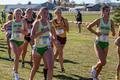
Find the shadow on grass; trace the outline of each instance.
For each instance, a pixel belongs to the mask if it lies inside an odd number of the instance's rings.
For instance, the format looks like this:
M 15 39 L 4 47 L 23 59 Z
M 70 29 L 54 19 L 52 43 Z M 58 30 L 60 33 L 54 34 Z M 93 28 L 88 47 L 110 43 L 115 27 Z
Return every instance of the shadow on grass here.
M 0 44 L 0 48 L 6 49 L 8 48 Z
M 6 57 L 0 57 L 0 59 L 10 61 L 14 61 L 14 59 L 4 58 Z
M 4 42 L 0 42 L 0 45 L 6 45 L 8 44 Z
M 80 79 L 78 80 L 94 80 L 92 78 L 88 78 L 76 75 L 72 75 L 74 76 L 78 78 Z
M 10 61 L 14 61 L 14 59 L 10 59 L 6 57 L 1 57 L 0 55 L 0 59 Z M 29 61 L 24 61 L 24 63 L 31 64 L 31 62 Z M 22 60 L 19 60 L 19 62 L 22 62 Z
M 54 75 L 54 77 L 60 80 L 94 80 L 92 78 L 88 78 L 76 75 L 74 76 L 76 77 L 80 79 L 77 79 L 70 76 L 62 75 Z
M 7 50 L 8 48 L 4 46 L 4 45 L 0 43 L 0 52 L 6 52 L 6 48 Z M 6 43 L 5 45 L 7 45 Z
M 1 42 L 1 38 L 0 41 L 0 52 L 6 52 L 7 47 L 6 46 L 7 44 L 4 40 L 3 38 Z M 4 49 L 5 49 L 5 50 L 4 51 Z
M 18 80 L 26 80 L 22 78 L 21 78 Z
M 53 76 L 59 80 L 77 80 L 74 78 L 69 76 L 63 75 L 55 75 Z
M 0 38 L 0 40 L 5 40 L 2 38 Z
M 4 39 L 0 39 L 0 45 L 7 45 L 7 41 Z
M 0 52 L 6 52 L 6 50 L 0 50 Z
M 80 63 L 76 62 L 66 59 L 64 59 L 64 63 L 70 63 L 74 64 L 78 64 Z
M 42 67 L 38 67 L 40 68 L 37 70 L 37 73 L 43 74 L 43 71 L 38 70 L 40 69 L 44 69 Z M 33 68 L 31 66 L 29 67 L 24 66 L 26 67 L 23 68 L 30 70 Z
M 31 69 L 31 67 L 32 65 L 30 64 L 33 64 L 29 61 L 24 61 L 25 66 L 26 64 L 30 65 L 30 67 L 28 68 L 29 67 L 24 67 L 20 66 L 23 68 L 30 69 Z M 0 59 L 3 60 L 10 61 L 14 61 L 14 59 L 10 59 L 6 57 L 1 57 L 0 55 Z M 44 65 L 44 64 L 40 64 L 40 68 L 45 66 Z M 19 62 L 22 62 L 22 60 L 19 60 Z M 37 72 L 41 73 L 38 71 L 37 71 Z
M 10 61 L 14 61 L 14 59 L 10 59 L 6 57 L 1 57 L 0 55 L 0 59 Z M 31 64 L 31 62 L 29 61 L 24 61 L 24 63 Z M 19 60 L 19 62 L 22 62 L 22 60 Z

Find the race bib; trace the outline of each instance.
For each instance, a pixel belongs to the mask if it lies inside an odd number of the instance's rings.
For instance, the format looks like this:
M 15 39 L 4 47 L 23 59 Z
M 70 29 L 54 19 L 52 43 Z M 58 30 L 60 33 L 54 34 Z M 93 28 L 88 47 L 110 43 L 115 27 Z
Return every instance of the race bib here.
M 57 29 L 56 32 L 57 35 L 63 34 L 64 33 L 64 29 Z
M 50 45 L 50 40 L 49 36 L 43 36 L 41 37 L 40 38 L 40 44 L 49 45 Z
M 24 40 L 24 37 L 22 33 L 14 33 L 13 36 L 14 39 L 17 40 Z
M 102 35 L 99 37 L 100 41 L 104 41 L 107 42 L 108 40 L 108 35 Z
M 20 33 L 14 33 L 14 37 L 15 39 L 19 39 L 20 35 Z

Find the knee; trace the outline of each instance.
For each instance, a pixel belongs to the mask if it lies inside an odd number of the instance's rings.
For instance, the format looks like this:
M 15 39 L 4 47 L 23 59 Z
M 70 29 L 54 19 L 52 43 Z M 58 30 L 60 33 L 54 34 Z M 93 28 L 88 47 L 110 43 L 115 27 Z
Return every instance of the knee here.
M 100 61 L 100 65 L 103 66 L 107 65 L 106 64 L 106 61 Z
M 40 68 L 39 67 L 38 65 L 33 65 L 33 68 L 32 69 L 36 71 Z

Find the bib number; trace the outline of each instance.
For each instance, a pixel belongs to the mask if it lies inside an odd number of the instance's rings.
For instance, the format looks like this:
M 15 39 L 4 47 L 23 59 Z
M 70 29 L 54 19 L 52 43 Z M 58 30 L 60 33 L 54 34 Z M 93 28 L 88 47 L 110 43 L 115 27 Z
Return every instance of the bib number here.
M 50 45 L 50 40 L 49 36 L 44 36 L 40 37 L 40 44 Z
M 108 40 L 108 35 L 102 35 L 99 37 L 100 41 L 104 41 L 107 42 Z
M 57 29 L 56 32 L 57 35 L 63 34 L 64 33 L 64 29 Z
M 20 33 L 16 33 L 15 36 L 15 38 L 19 39 L 18 38 L 20 37 Z
M 19 40 L 23 40 L 24 38 L 25 37 L 21 34 L 23 33 L 14 33 L 14 39 Z

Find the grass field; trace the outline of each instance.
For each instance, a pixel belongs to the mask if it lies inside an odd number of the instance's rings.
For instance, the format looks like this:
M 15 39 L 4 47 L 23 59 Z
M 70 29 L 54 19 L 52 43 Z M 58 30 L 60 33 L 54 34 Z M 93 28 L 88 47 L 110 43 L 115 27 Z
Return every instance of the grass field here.
M 96 64 L 96 63 L 98 60 L 95 54 L 93 45 L 95 40 L 95 36 L 89 32 L 86 28 L 86 26 L 82 26 L 82 33 L 77 33 L 77 31 L 76 24 L 71 23 L 70 26 L 70 31 L 67 36 L 68 36 L 67 41 L 67 43 L 64 50 L 64 59 L 65 57 L 64 63 L 66 72 L 65 73 L 61 73 L 60 66 L 58 62 L 55 62 L 54 71 L 54 76 L 53 80 L 91 80 L 88 78 L 92 77 L 90 75 L 91 66 Z M 0 80 L 13 80 L 12 72 L 13 62 L 8 60 L 7 47 L 6 41 L 4 33 L 0 32 Z M 100 80 L 115 80 L 115 76 L 117 63 L 118 62 L 117 51 L 116 47 L 113 42 L 114 41 L 116 37 L 112 37 L 110 34 L 110 42 L 109 53 L 107 59 L 107 63 L 105 67 L 103 69 L 100 75 Z M 30 72 L 30 66 L 27 62 L 25 65 L 25 68 L 21 68 L 21 64 L 20 62 L 19 70 L 20 80 L 28 80 Z M 90 22 L 96 18 L 100 17 L 99 16 L 99 14 L 93 14 L 85 13 L 87 14 L 83 14 L 83 20 L 87 22 Z M 39 69 L 37 73 L 36 72 L 35 80 L 42 80 L 43 74 L 42 75 L 43 64 L 42 64 Z M 63 14 L 64 16 L 70 20 L 74 20 L 74 15 L 72 14 Z M 31 48 L 29 46 L 26 58 L 26 61 L 29 61 L 30 59 Z M 14 57 L 13 53 L 12 56 Z
M 65 47 L 64 54 L 65 59 L 64 62 L 66 72 L 61 74 L 59 65 L 60 66 L 58 62 L 55 62 L 54 75 L 54 79 L 52 80 L 89 80 L 90 76 L 90 72 L 89 74 L 92 65 L 94 65 L 98 60 L 95 54 L 93 46 L 94 40 L 95 39 L 94 35 L 87 31 L 85 25 L 82 29 L 82 33 L 78 34 L 77 32 L 77 28 L 76 28 L 75 24 L 70 24 L 70 32 L 68 34 L 68 39 L 67 43 Z M 8 54 L 7 56 L 7 51 L 6 42 L 4 37 L 4 33 L 1 33 L 0 31 L 0 80 L 12 80 L 12 71 L 13 61 L 11 61 L 7 60 Z M 101 80 L 114 80 L 115 75 L 116 71 L 116 65 L 118 60 L 117 55 L 116 47 L 113 43 L 113 41 L 115 38 L 116 37 L 112 38 L 110 35 L 110 46 L 109 53 L 107 59 L 107 64 L 103 69 L 100 76 Z M 30 71 L 30 65 L 26 63 L 25 68 L 21 68 L 21 64 L 20 62 L 19 72 L 21 80 L 28 80 Z M 42 71 L 43 65 L 41 65 L 40 68 L 37 73 L 35 77 L 35 80 L 41 80 L 43 76 Z M 29 61 L 31 49 L 29 47 L 28 52 L 28 53 L 26 57 L 26 61 Z

